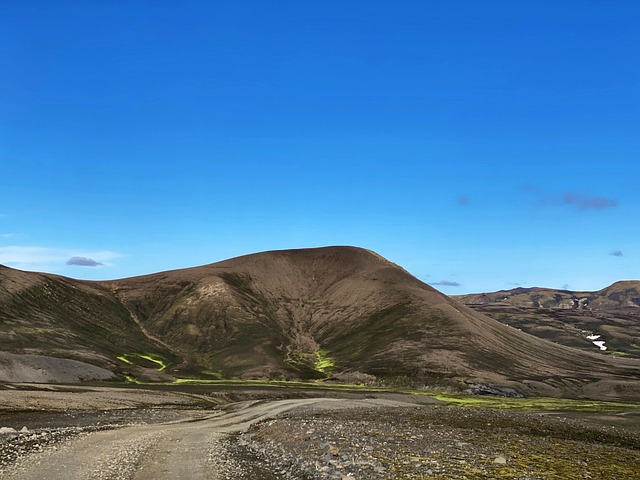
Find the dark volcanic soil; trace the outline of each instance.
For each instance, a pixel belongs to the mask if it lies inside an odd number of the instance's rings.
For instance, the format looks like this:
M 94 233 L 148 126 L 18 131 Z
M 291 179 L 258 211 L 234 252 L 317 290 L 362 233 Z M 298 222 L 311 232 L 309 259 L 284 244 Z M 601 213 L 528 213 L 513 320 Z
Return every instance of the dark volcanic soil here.
M 306 405 L 257 423 L 244 433 L 220 433 L 208 450 L 220 480 L 303 480 L 330 479 L 335 480 L 434 479 L 640 479 L 640 413 L 631 406 L 624 413 L 532 412 L 454 407 L 426 402 L 435 400 L 423 395 L 334 393 L 332 399 Z M 110 409 L 92 409 L 89 402 L 84 410 L 17 410 L 0 412 L 0 427 L 12 427 L 17 431 L 0 433 L 0 478 L 12 478 L 17 464 L 34 453 L 46 463 L 58 449 L 64 449 L 79 437 L 94 438 L 93 432 L 137 426 L 153 425 L 159 435 L 169 434 L 176 425 L 194 425 L 211 416 L 235 415 L 247 403 L 261 408 L 274 400 L 256 401 L 261 393 L 275 398 L 288 397 L 296 392 L 251 390 L 244 392 L 252 401 L 217 406 L 217 410 L 205 409 L 197 401 L 187 405 L 169 405 L 164 397 L 151 395 L 146 389 L 139 392 L 145 399 L 159 402 L 155 407 L 120 408 L 127 392 L 106 389 L 99 392 Z M 63 408 L 67 392 L 49 391 L 49 398 Z M 133 473 L 138 461 L 154 462 L 156 453 L 152 449 L 130 465 Z M 230 395 L 241 398 L 242 392 L 234 388 Z M 126 428 L 116 433 L 119 438 L 132 430 Z M 170 443 L 171 448 L 178 448 L 180 443 Z M 409 405 L 413 401 L 421 401 L 422 405 Z M 29 431 L 19 432 L 23 425 Z
M 237 439 L 238 449 L 244 449 L 247 456 L 255 455 L 274 469 L 285 472 L 291 469 L 291 478 L 336 479 L 410 479 L 445 478 L 492 479 L 496 478 L 525 479 L 640 479 L 640 433 L 617 427 L 595 426 L 561 417 L 549 417 L 531 413 L 425 406 L 416 408 L 378 408 L 351 410 L 296 411 L 254 426 L 249 433 Z
M 0 362 L 0 382 L 73 382 L 107 377 L 112 371 L 116 378 L 143 381 L 170 381 L 174 378 L 308 380 L 336 377 L 344 381 L 369 384 L 464 388 L 468 383 L 513 390 L 525 395 L 635 401 L 640 395 L 640 363 L 637 358 L 613 358 L 632 356 L 637 342 L 629 335 L 624 345 L 614 343 L 617 337 L 606 331 L 598 332 L 611 348 L 613 355 L 603 355 L 583 337 L 578 339 L 591 350 L 585 352 L 531 336 L 460 304 L 373 252 L 355 247 L 329 247 L 310 249 L 273 251 L 239 257 L 210 265 L 106 282 L 90 282 L 0 267 L 0 351 L 6 352 Z M 623 332 L 628 323 L 618 323 L 616 332 Z M 613 292 L 621 298 L 628 298 L 625 292 Z

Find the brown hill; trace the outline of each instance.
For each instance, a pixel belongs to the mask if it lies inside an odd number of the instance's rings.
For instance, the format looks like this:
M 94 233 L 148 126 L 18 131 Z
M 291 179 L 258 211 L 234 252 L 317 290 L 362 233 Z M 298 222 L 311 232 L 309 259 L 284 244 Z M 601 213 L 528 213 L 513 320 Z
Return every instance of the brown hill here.
M 196 374 L 220 377 L 309 379 L 336 375 L 429 385 L 475 383 L 532 394 L 582 396 L 605 398 L 640 398 L 640 361 L 610 358 L 551 343 L 514 329 L 455 302 L 373 252 L 353 247 L 329 247 L 314 249 L 275 251 L 245 256 L 205 266 L 107 282 L 81 282 L 49 276 L 12 271 L 12 279 L 25 274 L 33 285 L 19 293 L 0 293 L 0 309 L 7 300 L 14 304 L 10 319 L 26 326 L 30 322 L 19 310 L 24 308 L 37 318 L 58 319 L 60 331 L 79 327 L 68 318 L 79 320 L 83 311 L 85 338 L 68 337 L 67 347 L 85 356 L 88 343 L 122 373 L 133 368 L 132 364 L 150 367 L 152 362 L 172 364 L 165 371 L 175 375 Z M 42 284 L 55 285 L 58 297 L 46 297 Z M 94 327 L 108 330 L 106 346 L 93 332 Z M 0 343 L 0 349 L 18 351 L 14 342 Z M 37 347 L 47 353 L 50 346 L 40 341 Z M 115 331 L 127 332 L 124 337 Z
M 474 305 L 494 303 L 502 303 L 522 307 L 570 309 L 580 310 L 584 309 L 599 310 L 630 307 L 640 307 L 640 281 L 620 281 L 598 291 L 590 292 L 578 292 L 537 287 L 529 288 L 519 288 L 488 293 L 483 293 L 453 296 L 455 299 L 467 305 Z
M 608 355 L 640 358 L 640 281 L 622 281 L 595 292 L 578 292 L 540 288 L 519 288 L 511 290 L 488 293 L 464 295 L 452 297 L 477 311 L 488 315 L 497 320 L 526 332 L 561 344 Z
M 167 353 L 147 337 L 133 321 L 129 312 L 111 292 L 98 283 L 80 281 L 54 275 L 20 271 L 0 265 L 0 352 L 25 354 L 23 363 L 30 364 L 34 361 L 32 355 L 44 355 L 86 362 L 116 372 L 120 363 L 116 357 L 126 351 L 146 351 L 154 353 Z M 36 366 L 36 370 L 59 369 L 68 370 L 66 362 L 55 366 L 50 360 L 47 366 Z M 79 373 L 78 380 L 90 378 Z M 0 380 L 14 377 L 5 374 Z M 18 357 L 12 356 L 13 361 L 18 363 Z M 89 365 L 87 372 L 94 372 Z M 139 369 L 138 374 L 143 375 L 144 371 Z M 34 377 L 27 374 L 26 380 Z

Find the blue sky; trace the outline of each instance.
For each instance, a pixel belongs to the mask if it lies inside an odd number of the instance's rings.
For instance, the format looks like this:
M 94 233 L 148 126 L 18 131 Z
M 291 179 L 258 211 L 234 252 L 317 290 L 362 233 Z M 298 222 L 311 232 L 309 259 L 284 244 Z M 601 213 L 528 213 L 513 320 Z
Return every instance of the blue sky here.
M 568 1 L 216 2 L 25 1 L 0 4 L 0 264 L 88 279 L 109 279 L 199 265 L 258 251 L 331 245 L 355 245 L 373 249 L 449 295 L 527 286 L 596 290 L 620 279 L 640 279 L 640 59 L 640 4 L 636 1 Z

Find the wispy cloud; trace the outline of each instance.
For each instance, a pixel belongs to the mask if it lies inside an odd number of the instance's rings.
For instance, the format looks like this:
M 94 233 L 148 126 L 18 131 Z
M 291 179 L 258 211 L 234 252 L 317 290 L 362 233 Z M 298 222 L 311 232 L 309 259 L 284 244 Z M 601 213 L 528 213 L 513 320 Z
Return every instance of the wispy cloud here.
M 435 286 L 448 286 L 457 287 L 462 285 L 458 282 L 447 280 L 440 280 L 442 281 L 430 283 L 430 285 Z
M 521 185 L 521 190 L 524 192 L 534 195 L 539 196 L 544 194 L 544 193 L 543 189 L 535 185 L 526 183 L 528 184 L 525 184 Z
M 87 259 L 108 266 L 109 261 L 122 256 L 120 254 L 110 251 L 87 251 L 59 248 L 14 245 L 12 246 L 0 246 L 0 264 L 7 265 L 18 269 L 34 271 L 58 271 L 66 265 L 74 257 Z
M 526 184 L 521 187 L 522 191 L 534 197 L 538 206 L 572 206 L 582 210 L 602 210 L 616 207 L 619 203 L 618 200 L 599 195 L 588 193 L 580 193 L 572 191 L 566 191 L 561 194 L 545 192 L 543 189 L 534 185 Z
M 600 210 L 614 207 L 618 205 L 618 201 L 613 199 L 595 195 L 582 195 L 572 192 L 565 192 L 562 197 L 565 204 L 578 206 L 577 207 L 582 210 L 587 210 L 591 209 L 596 210 Z
M 615 250 L 611 252 L 610 253 L 611 256 L 622 257 L 624 256 L 622 251 L 620 250 Z
M 467 196 L 462 195 L 457 198 L 457 201 L 458 205 L 465 206 L 469 205 L 470 200 L 469 199 Z
M 17 234 L 13 233 L 2 233 L 4 234 L 0 234 L 0 237 L 5 238 L 12 238 L 17 236 Z
M 76 256 L 69 259 L 66 263 L 67 265 L 71 265 L 89 267 L 94 267 L 103 266 L 104 264 L 93 259 L 85 257 L 80 257 Z

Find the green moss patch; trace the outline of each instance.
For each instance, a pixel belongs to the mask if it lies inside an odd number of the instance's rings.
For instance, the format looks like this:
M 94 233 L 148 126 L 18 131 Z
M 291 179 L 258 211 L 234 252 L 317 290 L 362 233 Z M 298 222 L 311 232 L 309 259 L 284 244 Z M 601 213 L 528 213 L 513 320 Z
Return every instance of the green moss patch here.
M 433 397 L 447 404 L 467 407 L 539 411 L 567 411 L 590 412 L 609 412 L 626 411 L 632 408 L 640 408 L 640 404 L 634 404 L 619 402 L 612 402 L 539 397 L 537 398 L 517 398 L 469 395 L 448 393 L 434 393 Z
M 335 360 L 328 355 L 328 351 L 324 349 L 320 349 L 315 352 L 315 359 L 316 357 L 315 365 L 315 369 L 325 375 L 329 375 L 335 367 Z
M 146 368 L 154 368 L 159 371 L 164 371 L 170 364 L 166 358 L 160 355 L 151 353 L 130 353 L 117 356 L 118 359 L 125 363 Z

